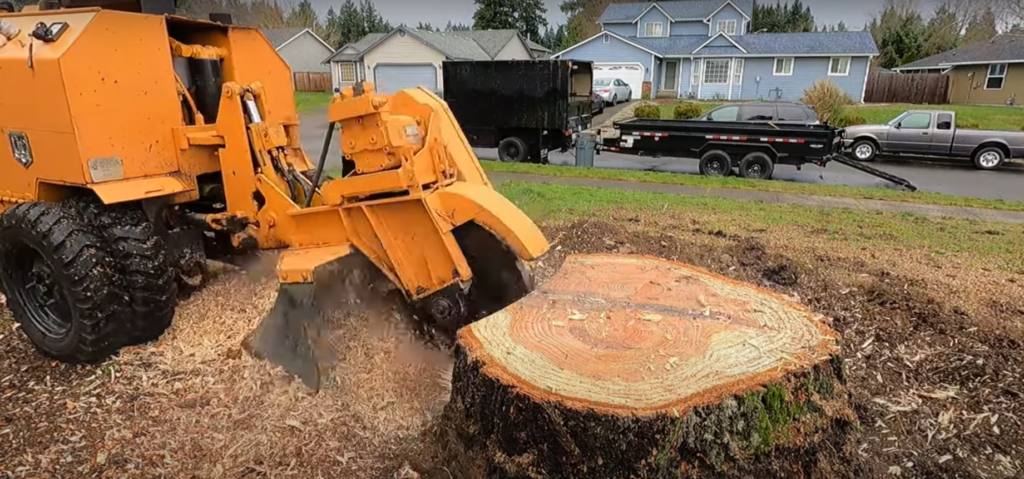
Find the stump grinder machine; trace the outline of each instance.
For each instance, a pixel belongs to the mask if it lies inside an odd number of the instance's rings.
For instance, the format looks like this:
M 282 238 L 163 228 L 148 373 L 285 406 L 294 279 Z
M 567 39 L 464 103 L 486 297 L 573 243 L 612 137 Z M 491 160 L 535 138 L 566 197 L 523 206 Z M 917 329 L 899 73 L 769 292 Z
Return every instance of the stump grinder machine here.
M 174 1 L 116 0 L 49 0 L 0 17 L 0 286 L 15 320 L 41 354 L 76 364 L 101 361 L 125 347 L 154 341 L 168 328 L 181 295 L 208 260 L 228 261 L 264 250 L 277 250 L 278 298 L 269 313 L 243 343 L 247 351 L 282 367 L 316 390 L 323 375 L 324 310 L 397 295 L 403 306 L 430 331 L 448 334 L 519 299 L 533 288 L 529 264 L 550 248 L 539 228 L 519 209 L 494 190 L 450 110 L 436 95 L 420 87 L 385 96 L 363 81 L 333 95 L 323 153 L 314 165 L 301 146 L 291 70 L 259 30 L 232 25 L 229 17 L 211 15 L 211 21 L 175 16 Z M 340 128 L 341 157 L 326 163 L 333 133 Z M 370 276 L 385 277 L 386 290 L 371 289 Z M 366 288 L 366 294 L 331 286 L 343 285 Z

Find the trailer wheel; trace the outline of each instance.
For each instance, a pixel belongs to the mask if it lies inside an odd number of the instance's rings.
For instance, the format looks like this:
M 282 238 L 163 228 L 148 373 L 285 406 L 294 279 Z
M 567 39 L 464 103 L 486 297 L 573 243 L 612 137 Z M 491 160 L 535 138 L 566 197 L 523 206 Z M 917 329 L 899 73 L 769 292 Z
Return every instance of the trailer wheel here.
M 528 153 L 528 145 L 522 139 L 515 137 L 509 137 L 502 140 L 498 147 L 498 151 L 499 159 L 504 162 L 523 162 L 527 159 Z
M 978 150 L 975 154 L 973 160 L 976 168 L 983 170 L 993 170 L 999 168 L 1005 161 L 1006 154 L 1000 147 L 993 147 L 989 146 Z
M 851 149 L 854 159 L 864 162 L 870 162 L 874 160 L 878 151 L 877 145 L 871 140 L 864 139 L 856 141 L 852 146 Z
M 31 202 L 17 205 L 0 215 L 0 285 L 15 319 L 39 352 L 54 359 L 75 363 L 92 363 L 104 360 L 124 344 L 127 331 L 121 320 L 126 294 L 119 285 L 116 263 L 109 251 L 110 247 L 95 228 L 82 219 L 76 210 L 62 203 Z
M 746 155 L 740 163 L 739 170 L 740 177 L 751 179 L 771 179 L 773 172 L 773 162 L 769 156 L 760 152 L 753 152 Z
M 700 174 L 708 176 L 728 176 L 731 172 L 731 158 L 726 152 L 719 150 L 711 150 L 702 155 L 699 164 L 699 170 Z

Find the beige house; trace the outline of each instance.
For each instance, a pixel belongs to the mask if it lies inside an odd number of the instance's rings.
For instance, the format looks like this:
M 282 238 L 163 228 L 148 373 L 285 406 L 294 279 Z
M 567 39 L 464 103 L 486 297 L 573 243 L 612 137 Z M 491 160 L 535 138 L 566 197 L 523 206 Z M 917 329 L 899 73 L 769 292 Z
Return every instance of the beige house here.
M 441 64 L 445 61 L 466 60 L 525 60 L 534 59 L 535 55 L 528 42 L 515 30 L 492 30 L 445 32 L 422 31 L 405 27 L 399 27 L 385 34 L 370 34 L 356 42 L 345 45 L 322 62 L 330 66 L 334 88 L 342 88 L 357 81 L 369 81 L 375 83 L 380 90 L 390 92 L 421 86 L 440 93 L 443 83 Z
M 330 69 L 321 61 L 324 57 L 334 53 L 333 48 L 308 28 L 279 28 L 275 29 L 260 29 L 262 33 L 290 67 L 293 73 L 306 72 L 319 72 L 326 73 Z
M 950 77 L 949 103 L 976 104 L 1018 104 L 1024 100 L 1024 35 L 1000 34 L 987 41 L 974 43 L 930 57 L 906 64 L 892 70 L 901 73 L 940 73 Z

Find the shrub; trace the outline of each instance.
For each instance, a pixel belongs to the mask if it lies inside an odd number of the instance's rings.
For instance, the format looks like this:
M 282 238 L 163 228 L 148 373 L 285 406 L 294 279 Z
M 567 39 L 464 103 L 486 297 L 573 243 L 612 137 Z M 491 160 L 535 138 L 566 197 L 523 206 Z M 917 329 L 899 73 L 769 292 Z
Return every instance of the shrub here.
M 642 93 L 641 100 L 645 101 L 649 101 L 651 100 L 651 96 L 650 93 Z
M 659 107 L 655 104 L 642 104 L 637 106 L 634 110 L 634 115 L 638 118 L 653 119 L 657 119 L 661 118 L 661 111 Z
M 858 125 L 862 125 L 867 124 L 867 120 L 857 114 L 851 113 L 846 113 L 836 121 L 835 121 L 833 126 L 844 128 L 851 126 Z
M 828 80 L 819 80 L 806 90 L 801 100 L 803 103 L 811 107 L 815 111 L 821 122 L 829 124 L 833 124 L 842 120 L 846 106 L 852 104 L 851 98 L 834 83 Z
M 975 130 L 980 129 L 980 125 L 977 121 L 957 119 L 956 124 L 956 128 L 961 129 L 973 129 Z
M 698 105 L 694 103 L 684 102 L 680 102 L 674 109 L 672 118 L 681 120 L 688 119 L 698 118 L 703 112 L 702 108 Z

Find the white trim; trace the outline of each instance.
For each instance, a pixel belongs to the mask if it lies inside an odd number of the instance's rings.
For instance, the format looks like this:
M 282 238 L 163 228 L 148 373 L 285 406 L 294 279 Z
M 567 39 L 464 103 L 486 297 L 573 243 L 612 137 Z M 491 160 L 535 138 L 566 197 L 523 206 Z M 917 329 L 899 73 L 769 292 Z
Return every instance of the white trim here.
M 725 38 L 743 53 L 748 53 L 744 48 L 727 35 L 723 33 L 717 33 L 695 49 L 691 52 L 691 56 L 709 44 L 717 38 L 721 36 Z
M 1003 64 L 1003 63 L 1008 64 L 1024 63 L 1024 58 L 1019 60 L 1010 60 L 990 61 L 968 62 L 943 62 L 938 65 L 941 67 L 955 66 L 968 65 L 982 65 L 998 63 Z
M 795 57 L 790 57 L 780 56 L 773 59 L 773 76 L 792 76 L 795 69 Z M 791 69 L 788 73 L 783 72 L 779 73 L 777 68 L 779 60 L 786 60 L 786 59 L 790 60 Z
M 1001 63 L 993 63 L 989 65 L 986 72 L 986 76 L 984 90 L 993 91 L 1000 91 L 1004 89 L 1007 76 L 1009 69 L 1008 64 L 999 62 Z M 988 88 L 988 81 L 993 78 L 1000 78 L 1002 81 L 999 88 Z M 1000 65 L 1004 66 L 1004 70 L 1002 75 L 992 76 L 992 66 Z
M 681 81 L 683 70 L 683 64 L 685 60 L 681 59 L 678 59 L 677 84 L 677 98 L 681 98 L 682 91 L 681 86 Z M 688 85 L 690 81 L 688 77 Z
M 655 59 L 653 53 L 651 59 L 650 74 L 651 78 L 650 83 L 651 81 L 651 99 L 653 100 L 656 96 L 658 90 L 653 84 L 654 77 L 654 73 Z M 644 74 L 644 81 L 646 81 L 646 71 Z M 641 84 L 641 99 L 643 94 L 642 88 Z
M 830 57 L 827 76 L 834 77 L 839 77 L 848 76 L 851 68 L 852 62 L 852 57 L 838 56 Z M 839 73 L 833 73 L 832 70 L 833 61 L 846 59 L 847 63 L 847 67 L 845 72 Z
M 747 58 L 775 58 L 783 56 L 797 58 L 827 58 L 835 56 L 837 54 L 745 54 L 743 55 L 735 55 Z M 870 58 L 874 56 L 864 53 L 860 54 L 844 54 L 839 56 L 849 56 L 852 58 Z M 675 57 L 688 58 L 696 53 L 690 53 L 692 54 L 663 55 L 663 58 L 671 58 Z
M 704 67 L 701 73 L 701 84 L 715 85 L 717 86 L 728 85 L 731 83 L 732 63 L 731 58 L 716 57 L 718 58 L 709 58 L 704 60 Z M 707 69 L 707 65 L 706 65 L 708 61 L 727 61 L 727 70 L 726 68 L 727 76 L 726 81 L 721 83 L 717 83 L 707 82 L 704 78 L 706 75 Z
M 275 47 L 275 51 L 279 51 L 287 45 L 299 37 L 304 33 L 308 33 L 311 35 L 323 45 L 331 52 L 332 56 L 336 52 L 333 48 L 318 36 L 309 28 L 306 28 L 276 48 Z
M 735 60 L 735 58 L 730 58 L 728 65 L 728 89 L 727 100 L 731 101 L 733 86 L 733 71 Z
M 717 20 L 715 27 L 716 33 L 724 33 L 728 35 L 736 35 L 738 31 L 739 26 L 737 20 L 733 19 L 728 19 L 726 20 Z M 731 23 L 734 31 L 730 32 L 726 30 L 722 30 L 722 23 L 728 24 L 727 25 Z
M 650 6 L 646 8 L 643 12 L 630 23 L 636 23 L 653 8 L 657 8 L 668 20 L 670 24 L 675 20 L 656 3 L 658 2 L 652 2 Z
M 664 33 L 665 23 L 660 21 L 653 21 L 649 22 L 643 22 L 643 33 L 644 33 L 643 37 L 648 38 L 658 38 L 666 36 Z M 652 25 L 657 25 L 662 30 L 660 35 L 648 35 L 648 25 L 654 26 Z
M 603 35 L 602 38 L 602 43 L 610 43 L 610 41 L 611 37 L 608 35 Z
M 870 62 L 870 56 L 865 69 L 864 81 L 863 81 L 861 98 L 860 101 L 862 104 L 865 102 L 866 90 L 867 85 L 871 67 Z M 851 61 L 852 64 L 852 58 Z
M 743 76 L 745 73 L 745 59 L 741 57 L 734 57 L 734 63 L 739 62 L 741 66 L 739 70 L 739 81 L 733 83 L 736 85 L 743 85 Z M 732 76 L 736 77 L 736 71 L 734 71 Z
M 642 46 L 632 42 L 621 36 L 611 31 L 605 31 L 603 32 L 599 32 L 591 37 L 576 44 L 560 52 L 551 55 L 552 58 L 556 58 L 593 40 L 603 34 L 610 35 L 623 42 L 629 45 L 656 56 L 660 58 L 663 56 L 655 52 Z
M 682 60 L 675 59 L 671 60 L 677 62 L 676 71 L 677 69 L 677 78 L 676 76 L 677 84 L 675 89 L 664 89 L 666 74 L 668 69 L 667 64 L 668 60 L 663 61 L 663 64 L 661 70 L 661 80 L 659 86 L 658 91 L 678 91 L 680 86 L 679 79 L 679 73 L 681 62 Z
M 704 63 L 706 59 L 702 58 L 699 61 L 700 67 L 697 71 L 697 87 L 698 85 L 697 94 L 697 100 L 701 99 L 702 88 L 703 82 L 703 77 Z
M 706 22 L 710 22 L 711 18 L 719 12 L 723 8 L 727 5 L 732 5 L 734 9 L 740 13 L 744 18 L 748 20 L 752 20 L 750 16 L 749 16 L 741 9 L 731 0 L 727 0 L 703 20 Z
M 950 67 L 945 69 L 940 72 L 942 74 L 946 74 L 953 70 L 956 67 Z

